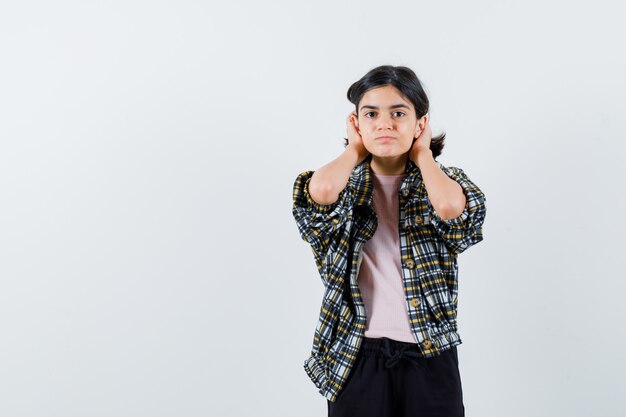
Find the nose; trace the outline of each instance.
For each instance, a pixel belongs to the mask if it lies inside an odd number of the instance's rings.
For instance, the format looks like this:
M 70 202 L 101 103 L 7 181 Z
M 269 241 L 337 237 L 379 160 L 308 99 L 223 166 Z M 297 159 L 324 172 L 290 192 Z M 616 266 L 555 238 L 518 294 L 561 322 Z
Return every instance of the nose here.
M 393 126 L 393 121 L 391 117 L 385 116 L 380 116 L 378 120 L 377 126 L 378 130 L 385 129 L 391 129 Z

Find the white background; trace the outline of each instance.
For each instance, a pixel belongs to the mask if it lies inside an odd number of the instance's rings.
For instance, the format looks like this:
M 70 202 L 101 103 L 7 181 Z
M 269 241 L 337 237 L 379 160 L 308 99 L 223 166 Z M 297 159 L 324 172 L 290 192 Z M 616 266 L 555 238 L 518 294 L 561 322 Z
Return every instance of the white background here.
M 464 342 L 458 349 L 467 416 L 625 416 L 624 248 L 626 201 L 623 189 L 626 94 L 623 15 L 617 2 L 528 1 L 420 2 L 396 1 L 271 2 L 127 1 L 0 1 L 0 415 L 9 417 L 188 416 L 325 416 L 327 404 L 301 367 L 310 351 L 323 290 L 309 247 L 300 239 L 291 212 L 292 185 L 298 172 L 322 166 L 342 153 L 346 116 L 353 108 L 346 98 L 347 87 L 376 65 L 409 65 L 418 75 L 429 94 L 432 134 L 448 133 L 441 163 L 463 168 L 488 196 L 484 241 L 460 255 L 459 331 Z

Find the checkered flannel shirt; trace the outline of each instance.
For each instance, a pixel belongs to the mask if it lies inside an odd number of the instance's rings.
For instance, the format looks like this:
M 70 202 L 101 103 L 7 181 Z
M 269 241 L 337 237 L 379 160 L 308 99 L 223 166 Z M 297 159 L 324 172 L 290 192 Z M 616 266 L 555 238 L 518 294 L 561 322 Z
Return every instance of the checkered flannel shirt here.
M 328 205 L 320 205 L 311 198 L 307 188 L 314 171 L 304 171 L 297 176 L 293 189 L 293 213 L 301 238 L 310 244 L 317 268 L 325 288 L 311 353 L 304 363 L 304 369 L 321 394 L 330 401 L 336 400 L 355 362 L 366 326 L 366 312 L 357 281 L 364 243 L 373 236 L 377 226 L 377 216 L 372 206 L 373 185 L 370 170 L 371 154 L 354 168 L 346 186 L 340 193 L 337 201 Z M 486 213 L 485 195 L 461 168 L 444 166 L 439 161 L 435 161 L 445 173 L 460 184 L 466 197 L 466 205 L 459 217 L 442 220 L 431 206 L 418 166 L 409 158 L 398 193 L 399 203 L 399 235 L 403 285 L 409 322 L 422 357 L 431 357 L 462 343 L 457 327 L 458 273 L 457 255 L 483 239 L 482 228 Z

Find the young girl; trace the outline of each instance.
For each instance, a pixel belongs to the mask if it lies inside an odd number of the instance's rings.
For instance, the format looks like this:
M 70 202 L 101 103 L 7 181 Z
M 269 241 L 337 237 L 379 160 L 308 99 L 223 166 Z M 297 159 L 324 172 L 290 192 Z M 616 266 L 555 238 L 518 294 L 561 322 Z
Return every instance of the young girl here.
M 457 255 L 482 240 L 482 227 L 486 212 L 484 194 L 461 168 L 445 166 L 436 160 L 443 150 L 445 134 L 432 139 L 428 116 L 429 101 L 415 73 L 407 67 L 385 65 L 372 69 L 348 89 L 348 98 L 356 107 L 348 116 L 345 149 L 339 157 L 315 171 L 305 171 L 298 175 L 293 188 L 293 214 L 302 238 L 310 244 L 325 290 L 310 357 L 304 363 L 305 371 L 327 400 L 329 417 L 465 416 L 456 346 L 462 343 L 457 327 L 458 283 Z

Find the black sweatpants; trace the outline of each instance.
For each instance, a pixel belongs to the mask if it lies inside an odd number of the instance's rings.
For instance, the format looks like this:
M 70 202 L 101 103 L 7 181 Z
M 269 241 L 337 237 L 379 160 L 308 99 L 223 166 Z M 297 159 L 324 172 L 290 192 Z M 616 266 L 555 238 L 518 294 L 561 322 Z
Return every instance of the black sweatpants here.
M 448 349 L 433 357 L 425 358 L 419 356 L 416 344 L 403 342 L 387 338 L 370 338 L 364 337 L 355 364 L 335 402 L 328 401 L 328 417 L 464 417 L 464 410 L 461 381 L 458 366 L 458 358 L 456 346 Z

